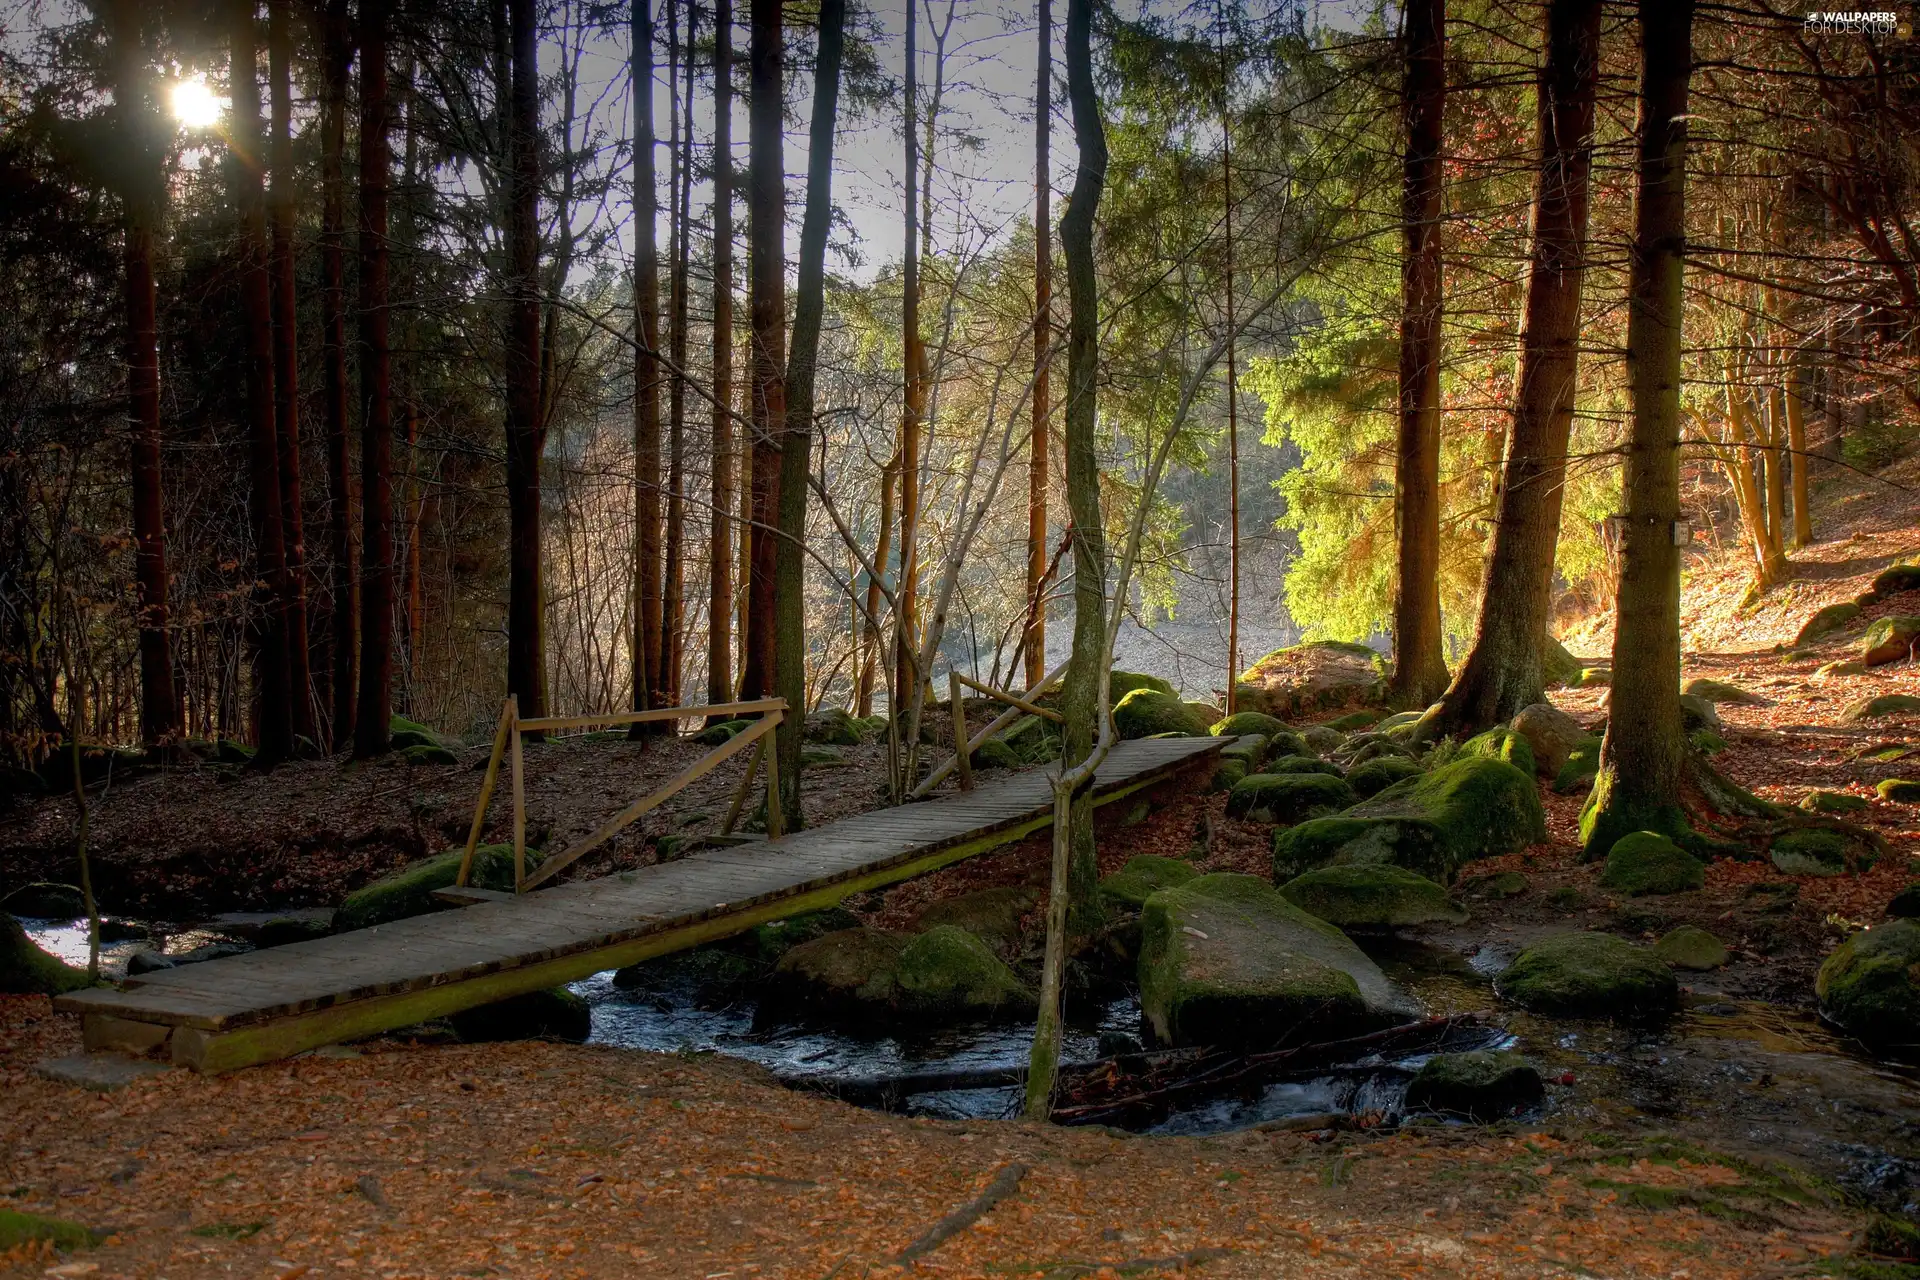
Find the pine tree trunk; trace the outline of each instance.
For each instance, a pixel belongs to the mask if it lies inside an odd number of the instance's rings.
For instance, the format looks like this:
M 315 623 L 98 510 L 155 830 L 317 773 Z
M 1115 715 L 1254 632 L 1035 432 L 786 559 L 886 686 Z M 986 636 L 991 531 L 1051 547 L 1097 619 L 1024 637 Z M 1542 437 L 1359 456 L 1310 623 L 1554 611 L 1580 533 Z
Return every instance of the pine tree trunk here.
M 1051 308 L 1051 247 L 1052 243 L 1050 158 L 1052 41 L 1051 0 L 1038 0 L 1037 67 L 1035 101 L 1035 301 L 1033 328 L 1034 363 L 1029 464 L 1027 571 L 1027 604 L 1029 619 L 1023 642 L 1026 687 L 1031 688 L 1045 678 L 1045 579 L 1048 566 L 1049 432 L 1049 350 L 1052 339 Z
M 781 797 L 789 832 L 803 827 L 800 803 L 802 720 L 806 710 L 805 555 L 808 474 L 819 342 L 824 312 L 824 259 L 832 215 L 832 169 L 846 0 L 821 0 L 814 94 L 810 124 L 807 184 L 796 286 L 796 303 L 779 483 L 779 538 L 775 575 L 784 586 L 775 599 L 776 653 L 775 677 L 777 693 L 791 710 L 776 731 Z
M 546 715 L 545 627 L 541 524 L 541 467 L 546 430 L 541 411 L 540 294 L 537 208 L 540 184 L 536 0 L 508 0 L 510 64 L 507 267 L 506 438 L 509 531 L 508 694 L 517 698 L 519 714 L 525 719 Z
M 424 598 L 421 539 L 425 505 L 424 491 L 420 481 L 418 437 L 419 418 L 417 405 L 410 399 L 405 403 L 404 414 L 408 464 L 405 492 L 406 535 L 405 596 L 406 601 L 405 662 L 403 688 L 408 714 L 415 714 L 418 708 L 416 691 L 424 629 Z
M 1680 554 L 1672 530 L 1680 517 L 1678 473 L 1685 233 L 1685 171 L 1693 0 L 1640 0 L 1638 14 L 1643 56 L 1634 239 L 1630 250 L 1628 361 L 1633 410 L 1625 472 L 1626 516 L 1617 599 L 1610 716 L 1598 775 L 1580 825 L 1588 858 L 1603 857 L 1619 837 L 1643 829 L 1678 834 L 1687 828 L 1680 802 L 1685 742 L 1678 698 Z
M 661 466 L 659 269 L 657 239 L 658 198 L 655 152 L 653 43 L 656 38 L 651 0 L 635 0 L 631 12 L 631 88 L 634 105 L 634 151 L 633 204 L 635 235 L 634 287 L 637 337 L 641 345 L 636 357 L 634 431 L 636 540 L 638 594 L 633 657 L 633 706 L 637 711 L 656 705 L 662 654 Z M 629 733 L 634 739 L 657 735 L 660 726 L 636 723 Z
M 1408 0 L 1405 10 L 1403 112 L 1406 134 L 1403 191 L 1402 323 L 1399 362 L 1399 418 L 1396 497 L 1398 558 L 1393 624 L 1395 657 L 1388 698 L 1399 707 L 1424 707 L 1443 693 L 1446 683 L 1438 592 L 1440 503 L 1439 477 L 1442 286 L 1441 235 L 1443 208 L 1442 122 L 1445 102 L 1445 0 Z
M 1435 716 L 1422 725 L 1423 736 L 1468 736 L 1545 699 L 1543 643 L 1550 626 L 1553 575 L 1579 369 L 1579 342 L 1599 53 L 1600 0 L 1552 0 L 1546 13 L 1545 60 L 1538 86 L 1539 159 L 1533 198 L 1533 236 L 1513 419 L 1501 481 L 1495 525 L 1474 644 Z
M 920 236 L 918 222 L 919 180 L 919 148 L 916 40 L 918 5 L 910 5 L 907 14 L 904 87 L 904 252 L 902 312 L 904 385 L 899 448 L 899 546 L 900 571 L 896 584 L 894 643 L 894 703 L 889 712 L 903 724 L 916 685 L 913 658 L 916 647 L 917 533 L 919 510 L 920 431 L 925 408 L 924 348 L 919 319 L 920 293 Z M 923 682 L 927 673 L 918 673 Z
M 117 0 L 111 12 L 116 105 L 129 147 L 138 147 L 137 161 L 122 192 L 124 231 L 122 290 L 126 329 L 125 340 L 137 618 L 141 675 L 141 741 L 150 749 L 164 749 L 183 734 L 181 706 L 175 686 L 168 626 L 168 580 L 163 495 L 154 244 L 165 196 L 158 144 L 158 121 L 147 89 L 138 0 Z
M 291 690 L 289 677 L 286 554 L 274 396 L 273 316 L 267 238 L 259 84 L 257 77 L 256 11 L 253 0 L 230 0 L 231 34 L 232 155 L 236 205 L 240 216 L 239 258 L 251 482 L 249 506 L 256 576 L 254 627 L 255 693 L 258 715 L 258 762 L 268 766 L 287 758 L 292 748 Z
M 855 699 L 855 714 L 863 718 L 873 716 L 873 700 L 883 642 L 878 622 L 883 602 L 882 581 L 877 577 L 869 581 L 865 603 L 862 663 L 856 684 Z M 876 542 L 873 554 L 873 563 L 878 574 L 885 575 L 891 557 L 896 486 L 899 469 L 899 455 L 897 450 L 883 466 L 880 479 Z
M 385 753 L 389 744 L 393 681 L 394 569 L 392 469 L 392 406 L 389 292 L 390 100 L 388 91 L 387 22 L 383 6 L 365 4 L 359 13 L 360 107 L 359 324 L 362 419 L 361 442 L 362 563 L 357 710 L 354 733 L 354 757 L 368 758 Z
M 357 621 L 361 596 L 352 533 L 354 519 L 345 292 L 345 126 L 352 43 L 347 0 L 320 0 L 318 8 L 323 76 L 321 132 L 323 205 L 320 240 L 322 275 L 321 303 L 323 382 L 329 483 L 326 516 L 330 566 L 326 661 L 321 666 L 326 694 L 321 704 L 330 708 L 328 746 L 336 748 L 353 735 L 358 681 Z
M 1792 546 L 1797 549 L 1810 546 L 1813 541 L 1811 522 L 1808 467 L 1810 460 L 1805 429 L 1805 385 L 1803 365 L 1795 353 L 1788 356 L 1785 409 L 1791 464 L 1793 531 Z
M 662 706 L 680 706 L 685 584 L 685 459 L 686 379 L 677 373 L 670 384 L 667 511 L 664 544 L 665 576 L 663 596 L 661 687 Z M 675 53 L 686 50 L 686 95 L 683 109 L 675 108 L 673 136 L 673 263 L 670 290 L 672 321 L 671 357 L 676 370 L 686 371 L 688 354 L 692 96 L 694 75 L 691 53 L 696 37 L 696 7 L 688 2 L 685 44 L 676 43 Z
M 773 693 L 775 673 L 776 550 L 780 476 L 780 443 L 785 421 L 784 150 L 782 131 L 783 55 L 780 0 L 750 0 L 750 145 L 748 181 L 751 422 L 753 435 L 752 520 L 745 655 L 743 663 L 742 697 L 755 699 Z
M 733 164 L 731 138 L 732 9 L 730 0 L 715 0 L 712 291 L 712 377 L 713 389 L 708 625 L 708 703 L 716 705 L 732 699 L 733 515 L 735 508 L 735 445 L 732 412 L 733 302 Z

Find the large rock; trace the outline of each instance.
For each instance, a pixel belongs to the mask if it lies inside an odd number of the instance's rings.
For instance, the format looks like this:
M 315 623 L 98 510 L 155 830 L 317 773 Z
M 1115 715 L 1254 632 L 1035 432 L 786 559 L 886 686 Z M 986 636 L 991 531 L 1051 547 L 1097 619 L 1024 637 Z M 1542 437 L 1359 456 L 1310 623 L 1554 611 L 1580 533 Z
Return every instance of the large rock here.
M 1852 1034 L 1877 1045 L 1909 1046 L 1920 1042 L 1920 920 L 1900 919 L 1852 934 L 1822 965 L 1816 977 L 1815 990 L 1824 1016 Z
M 1409 758 L 1383 755 L 1362 762 L 1352 767 L 1346 775 L 1346 780 L 1357 796 L 1363 799 L 1371 797 L 1398 783 L 1419 775 L 1424 771 L 1419 763 Z
M 1769 857 L 1776 869 L 1786 874 L 1832 877 L 1872 867 L 1875 852 L 1852 837 L 1834 829 L 1803 828 L 1787 832 L 1775 838 L 1769 848 Z
M 0 913 L 0 993 L 55 995 L 89 986 L 87 971 L 69 965 L 40 948 L 25 932 L 23 927 L 12 915 Z
M 1818 610 L 1802 625 L 1793 642 L 1793 648 L 1804 648 L 1842 628 L 1861 615 L 1863 609 L 1858 603 L 1847 601 L 1826 606 Z
M 1115 731 L 1121 739 L 1141 739 L 1167 733 L 1175 733 L 1197 736 L 1206 735 L 1209 727 L 1179 697 L 1150 688 L 1139 688 L 1130 692 L 1115 705 L 1112 712 Z
M 1597 735 L 1581 739 L 1574 747 L 1565 764 L 1556 772 L 1553 787 L 1557 794 L 1578 794 L 1590 790 L 1599 770 L 1603 739 Z
M 1543 680 L 1545 684 L 1552 686 L 1570 686 L 1578 680 L 1585 665 L 1581 659 L 1573 655 L 1549 632 L 1543 639 L 1541 651 Z
M 1379 702 L 1388 670 L 1384 657 L 1363 645 L 1337 641 L 1316 641 L 1272 651 L 1243 673 L 1236 695 L 1236 705 L 1287 719 L 1309 712 Z
M 1607 854 L 1600 882 L 1604 887 L 1635 895 L 1649 894 L 1664 895 L 1702 888 L 1705 864 L 1662 835 L 1648 830 L 1629 834 L 1616 841 Z
M 1910 591 L 1920 590 L 1920 563 L 1909 562 L 1892 565 L 1878 574 L 1870 583 L 1870 591 L 1876 598 L 1883 599 L 1889 596 Z
M 1308 821 L 1274 832 L 1272 870 L 1274 881 L 1283 883 L 1316 868 L 1341 865 L 1389 865 L 1404 868 L 1440 882 L 1450 882 L 1458 866 L 1447 850 L 1442 832 L 1432 824 L 1418 819 L 1362 818 L 1337 815 Z
M 1669 1015 L 1678 1004 L 1678 984 L 1668 966 L 1651 952 L 1604 933 L 1585 932 L 1560 934 L 1545 939 L 1523 952 L 1494 983 L 1499 995 L 1535 1012 L 1552 1016 L 1605 1017 L 1626 1021 L 1646 1021 Z
M 843 708 L 829 707 L 816 710 L 806 715 L 803 722 L 803 740 L 837 746 L 858 746 L 866 739 L 866 723 L 853 716 Z
M 1025 763 L 1034 764 L 1045 763 L 1058 758 L 1062 750 L 1062 729 L 1056 722 L 1035 715 L 1027 715 L 1017 720 L 999 736 Z
M 1296 877 L 1280 887 L 1281 895 L 1310 914 L 1344 929 L 1408 927 L 1431 923 L 1462 923 L 1468 914 L 1449 898 L 1445 890 L 1433 881 L 1397 866 L 1342 865 L 1319 868 Z
M 16 889 L 0 900 L 0 910 L 17 917 L 56 920 L 71 920 L 86 915 L 84 892 L 74 886 L 50 882 L 33 882 Z
M 1328 724 L 1309 726 L 1297 735 L 1311 752 L 1325 755 L 1339 750 L 1347 743 L 1347 733 Z
M 1890 802 L 1906 804 L 1920 804 L 1920 781 L 1897 778 L 1887 778 L 1876 784 L 1876 792 L 1882 799 Z
M 1684 682 L 1680 692 L 1686 696 L 1697 697 L 1709 703 L 1743 705 L 1767 705 L 1767 699 L 1731 683 L 1708 677 L 1697 677 Z
M 919 1020 L 1021 1016 L 1033 1010 L 1033 995 L 983 941 L 956 927 L 942 923 L 914 937 L 861 927 L 828 934 L 790 949 L 777 964 L 762 1011 L 774 1013 L 811 1013 L 864 1024 L 904 1017 Z
M 1029 885 L 1006 885 L 992 887 L 932 902 L 918 912 L 908 924 L 909 931 L 922 932 L 944 925 L 957 927 L 979 938 L 1003 956 L 1017 956 L 1023 941 L 1022 919 L 1041 901 L 1041 892 Z
M 1129 694 L 1139 689 L 1149 689 L 1173 697 L 1177 697 L 1177 691 L 1170 682 L 1163 678 L 1149 674 L 1114 670 L 1109 673 L 1109 704 L 1114 707 Z
M 1521 710 L 1510 723 L 1511 730 L 1527 741 L 1532 751 L 1536 770 L 1541 776 L 1554 777 L 1566 763 L 1576 746 L 1588 736 L 1585 729 L 1571 716 L 1548 703 L 1535 703 Z
M 1014 1019 L 1033 1015 L 1037 1003 L 1034 995 L 981 939 L 955 926 L 940 924 L 915 937 L 902 951 L 896 968 L 899 1012 L 923 1021 L 944 1021 L 981 1018 Z
M 1420 1015 L 1420 1007 L 1391 983 L 1341 931 L 1297 908 L 1268 883 L 1251 876 L 1218 872 L 1151 895 L 1144 908 L 1139 973 L 1143 1013 L 1158 1040 L 1166 1044 L 1271 1044 L 1285 1037 L 1330 1039 L 1402 1023 Z
M 1120 870 L 1100 879 L 1099 892 L 1112 904 L 1135 911 L 1142 909 L 1147 899 L 1160 890 L 1177 886 L 1197 878 L 1200 874 L 1189 862 L 1153 855 L 1142 855 L 1129 860 Z
M 1338 811 L 1353 803 L 1357 796 L 1342 779 L 1321 773 L 1261 774 L 1246 777 L 1232 789 L 1227 798 L 1226 816 L 1257 822 L 1291 824 Z
M 1653 947 L 1654 954 L 1674 968 L 1691 971 L 1704 972 L 1723 967 L 1729 959 L 1728 949 L 1715 935 L 1703 929 L 1690 925 L 1682 925 L 1672 930 L 1658 940 Z
M 1197 719 L 1206 724 L 1210 731 L 1224 719 L 1224 712 L 1214 703 L 1194 700 L 1188 700 L 1184 703 Z
M 448 1018 L 456 1034 L 465 1042 L 474 1043 L 543 1039 L 577 1043 L 587 1041 L 592 1029 L 591 1008 L 586 1000 L 563 986 L 524 994 L 455 1013 Z
M 1344 778 L 1344 772 L 1338 765 L 1313 755 L 1293 754 L 1274 759 L 1265 765 L 1262 772 L 1274 774 L 1294 774 L 1317 773 L 1336 778 Z
M 1483 1051 L 1436 1055 L 1423 1064 L 1409 1084 L 1405 1104 L 1408 1111 L 1430 1111 L 1467 1118 L 1480 1123 L 1492 1123 L 1538 1104 L 1544 1096 L 1544 1085 L 1538 1070 L 1517 1052 Z
M 1884 664 L 1911 659 L 1916 646 L 1920 644 L 1920 616 L 1889 615 L 1876 620 L 1868 628 L 1861 641 L 1861 658 L 1869 666 Z
M 1812 813 L 1838 815 L 1862 812 L 1871 808 L 1871 802 L 1865 798 L 1848 792 L 1825 790 L 1815 790 L 1804 797 L 1799 805 L 1802 809 Z
M 1920 714 L 1920 698 L 1910 694 L 1890 693 L 1864 699 L 1849 706 L 1843 713 L 1843 718 L 1851 724 L 1889 716 Z
M 1256 734 L 1269 739 L 1275 734 L 1285 731 L 1289 728 L 1284 722 L 1270 715 L 1255 711 L 1239 711 L 1212 724 L 1209 731 L 1216 736 L 1235 737 Z
M 1504 727 L 1496 727 L 1475 735 L 1461 744 L 1459 755 L 1463 757 L 1474 757 L 1506 761 L 1530 777 L 1536 772 L 1536 761 L 1529 739 L 1515 731 Z
M 464 850 L 451 850 L 414 861 L 348 895 L 334 915 L 333 931 L 342 933 L 447 908 L 431 896 L 435 890 L 454 885 Z M 515 889 L 512 848 L 506 845 L 482 845 L 477 848 L 468 883 L 474 887 L 503 891 Z M 527 858 L 529 875 L 538 863 L 538 859 L 530 850 Z

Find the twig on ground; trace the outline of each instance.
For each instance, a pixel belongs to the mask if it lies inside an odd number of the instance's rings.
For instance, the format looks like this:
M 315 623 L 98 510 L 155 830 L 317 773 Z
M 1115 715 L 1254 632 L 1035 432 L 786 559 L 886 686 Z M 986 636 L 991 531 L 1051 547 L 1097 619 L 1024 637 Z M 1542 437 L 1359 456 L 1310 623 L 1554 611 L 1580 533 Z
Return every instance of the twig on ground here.
M 981 1219 L 1000 1202 L 1012 1194 L 1029 1171 L 1028 1165 L 1012 1163 L 1003 1167 L 980 1194 L 941 1219 L 899 1253 L 894 1260 L 898 1263 L 911 1263 L 932 1252 L 948 1239 Z

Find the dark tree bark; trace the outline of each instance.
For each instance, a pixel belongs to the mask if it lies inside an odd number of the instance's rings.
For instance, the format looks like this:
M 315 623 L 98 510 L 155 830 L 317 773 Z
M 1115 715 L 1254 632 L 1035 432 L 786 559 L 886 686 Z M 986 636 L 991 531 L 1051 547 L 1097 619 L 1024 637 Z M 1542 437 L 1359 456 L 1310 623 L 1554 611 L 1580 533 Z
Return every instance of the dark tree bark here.
M 137 618 L 141 675 L 140 739 L 150 749 L 167 749 L 183 732 L 181 706 L 174 682 L 168 626 L 168 585 L 163 494 L 154 246 L 165 197 L 158 118 L 148 90 L 137 0 L 117 0 L 111 10 L 116 112 L 128 165 L 121 192 L 124 230 L 122 296 L 126 327 L 127 399 Z
M 300 444 L 294 230 L 297 201 L 291 131 L 292 33 L 287 0 L 268 0 L 271 103 L 270 189 L 269 204 L 274 322 L 274 395 L 281 484 L 282 517 L 287 583 L 287 644 L 292 732 L 317 743 L 310 661 Z
M 1682 835 L 1687 829 L 1681 794 L 1686 748 L 1678 696 L 1680 556 L 1672 531 L 1681 514 L 1678 476 L 1685 233 L 1685 173 L 1693 0 L 1640 0 L 1638 15 L 1642 52 L 1635 228 L 1630 252 L 1628 362 L 1633 411 L 1624 478 L 1626 510 L 1617 593 L 1610 715 L 1598 774 L 1580 825 L 1588 858 L 1603 857 L 1619 837 L 1642 829 Z
M 1442 292 L 1441 229 L 1443 213 L 1442 123 L 1445 103 L 1445 0 L 1409 0 L 1405 9 L 1403 111 L 1406 134 L 1403 183 L 1402 321 L 1400 350 L 1396 504 L 1398 535 L 1397 583 L 1393 622 L 1395 656 L 1388 697 L 1398 706 L 1424 706 L 1440 696 L 1446 686 L 1438 587 L 1440 399 Z
M 1052 339 L 1051 306 L 1051 189 L 1050 160 L 1052 36 L 1051 0 L 1038 0 L 1037 68 L 1035 100 L 1035 304 L 1033 327 L 1034 367 L 1030 441 L 1027 564 L 1028 623 L 1023 644 L 1026 684 L 1030 689 L 1044 679 L 1046 614 L 1043 596 L 1049 559 L 1047 510 L 1049 494 L 1049 350 Z
M 776 577 L 785 587 L 775 596 L 776 691 L 793 711 L 776 730 L 781 797 L 789 832 L 803 826 L 800 802 L 802 716 L 805 710 L 805 547 L 808 474 L 819 342 L 824 312 L 825 253 L 832 216 L 832 167 L 844 34 L 845 0 L 820 0 L 815 84 L 810 125 L 807 184 L 796 286 L 796 302 L 779 481 L 779 539 L 776 555 Z
M 633 706 L 638 710 L 657 705 L 662 651 L 661 473 L 659 259 L 657 243 L 658 202 L 653 105 L 654 76 L 653 47 L 655 36 L 652 0 L 636 0 L 631 11 L 631 90 L 634 101 L 634 151 L 633 202 L 635 233 L 634 289 L 639 350 L 636 356 L 634 426 L 637 592 L 633 662 Z M 630 732 L 635 739 L 658 734 L 658 725 L 635 724 Z
M 733 167 L 731 121 L 732 99 L 732 8 L 730 0 L 715 0 L 712 250 L 712 376 L 713 390 L 708 625 L 708 703 L 716 705 L 732 699 L 733 528 L 731 522 L 735 504 L 735 447 L 732 412 L 733 314 Z
M 664 545 L 665 579 L 663 584 L 661 686 L 662 706 L 681 706 L 685 580 L 685 472 L 686 378 L 678 373 L 672 379 L 669 406 L 667 506 Z M 676 55 L 684 51 L 686 75 L 684 109 L 676 107 L 673 134 L 673 262 L 669 293 L 672 318 L 671 357 L 675 370 L 686 371 L 688 355 L 692 100 L 694 75 L 692 54 L 697 34 L 697 8 L 689 1 L 686 6 L 686 33 L 684 43 L 676 42 Z M 675 91 L 674 76 L 669 76 L 669 91 Z
M 780 477 L 780 437 L 786 418 L 784 232 L 784 142 L 782 134 L 783 53 L 780 0 L 750 0 L 750 145 L 748 179 L 749 249 L 749 302 L 751 337 L 751 424 L 753 435 L 752 518 L 747 627 L 741 693 L 744 698 L 766 697 L 774 691 L 775 649 L 776 552 Z
M 360 600 L 352 531 L 354 518 L 345 291 L 345 126 L 352 45 L 348 0 L 315 0 L 322 59 L 321 152 L 322 156 L 321 299 L 323 390 L 329 482 L 326 513 L 330 566 L 326 660 L 320 664 L 324 692 L 321 705 L 330 707 L 329 747 L 337 747 L 354 733 L 358 675 L 357 622 Z
M 540 182 L 536 0 L 508 0 L 510 71 L 507 193 L 507 264 L 506 439 L 509 522 L 509 587 L 507 685 L 522 717 L 531 718 L 546 714 L 544 607 L 541 522 L 541 467 L 546 431 L 541 408 L 540 297 L 537 207 Z
M 257 65 L 256 9 L 253 0 L 229 0 L 231 31 L 232 158 L 236 205 L 240 215 L 239 253 L 245 380 L 251 479 L 249 507 L 255 559 L 255 606 L 253 628 L 259 763 L 267 767 L 286 759 L 292 748 L 291 695 L 288 654 L 287 582 L 279 451 L 275 424 L 273 326 L 263 173 L 263 145 Z
M 1545 699 L 1543 644 L 1550 624 L 1551 592 L 1577 383 L 1601 13 L 1600 0 L 1552 0 L 1546 12 L 1545 59 L 1538 85 L 1539 162 L 1533 198 L 1533 242 L 1523 317 L 1522 345 L 1514 409 L 1476 635 L 1472 648 L 1435 714 L 1422 724 L 1422 735 L 1466 737 Z
M 921 427 L 925 409 L 925 356 L 919 317 L 920 300 L 919 147 L 916 41 L 918 3 L 908 5 L 905 43 L 904 104 L 904 247 L 902 313 L 904 385 L 899 445 L 899 546 L 900 572 L 896 583 L 894 641 L 894 705 L 890 710 L 897 720 L 906 715 L 916 683 L 914 655 L 917 651 L 916 602 L 918 581 L 917 544 Z M 917 681 L 925 684 L 929 673 L 920 672 Z
M 383 754 L 389 747 L 392 708 L 395 551 L 393 539 L 392 448 L 393 441 L 389 293 L 390 100 L 388 90 L 388 31 L 384 5 L 362 4 L 359 15 L 360 99 L 358 259 L 359 263 L 359 351 L 362 412 L 361 441 L 362 557 L 359 678 L 354 735 L 354 756 L 363 759 Z

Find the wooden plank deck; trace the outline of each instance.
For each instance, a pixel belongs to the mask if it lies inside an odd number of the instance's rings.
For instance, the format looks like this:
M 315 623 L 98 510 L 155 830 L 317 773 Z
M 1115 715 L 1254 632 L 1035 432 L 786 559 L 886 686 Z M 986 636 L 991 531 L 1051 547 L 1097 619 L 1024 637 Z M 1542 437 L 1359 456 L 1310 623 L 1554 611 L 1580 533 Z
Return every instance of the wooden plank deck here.
M 771 841 L 701 851 L 681 860 L 328 937 L 129 978 L 123 990 L 93 989 L 61 996 L 55 1008 L 83 1015 L 87 1047 L 169 1052 L 173 1062 L 207 1072 L 229 1070 L 431 1019 L 725 937 L 765 922 L 831 905 L 851 893 L 894 883 L 1022 838 L 1051 824 L 1051 791 L 1045 772 L 1035 769 L 967 793 L 855 817 Z M 1225 746 L 1217 737 L 1126 741 L 1113 749 L 1096 778 L 1096 804 L 1105 804 L 1167 778 Z

